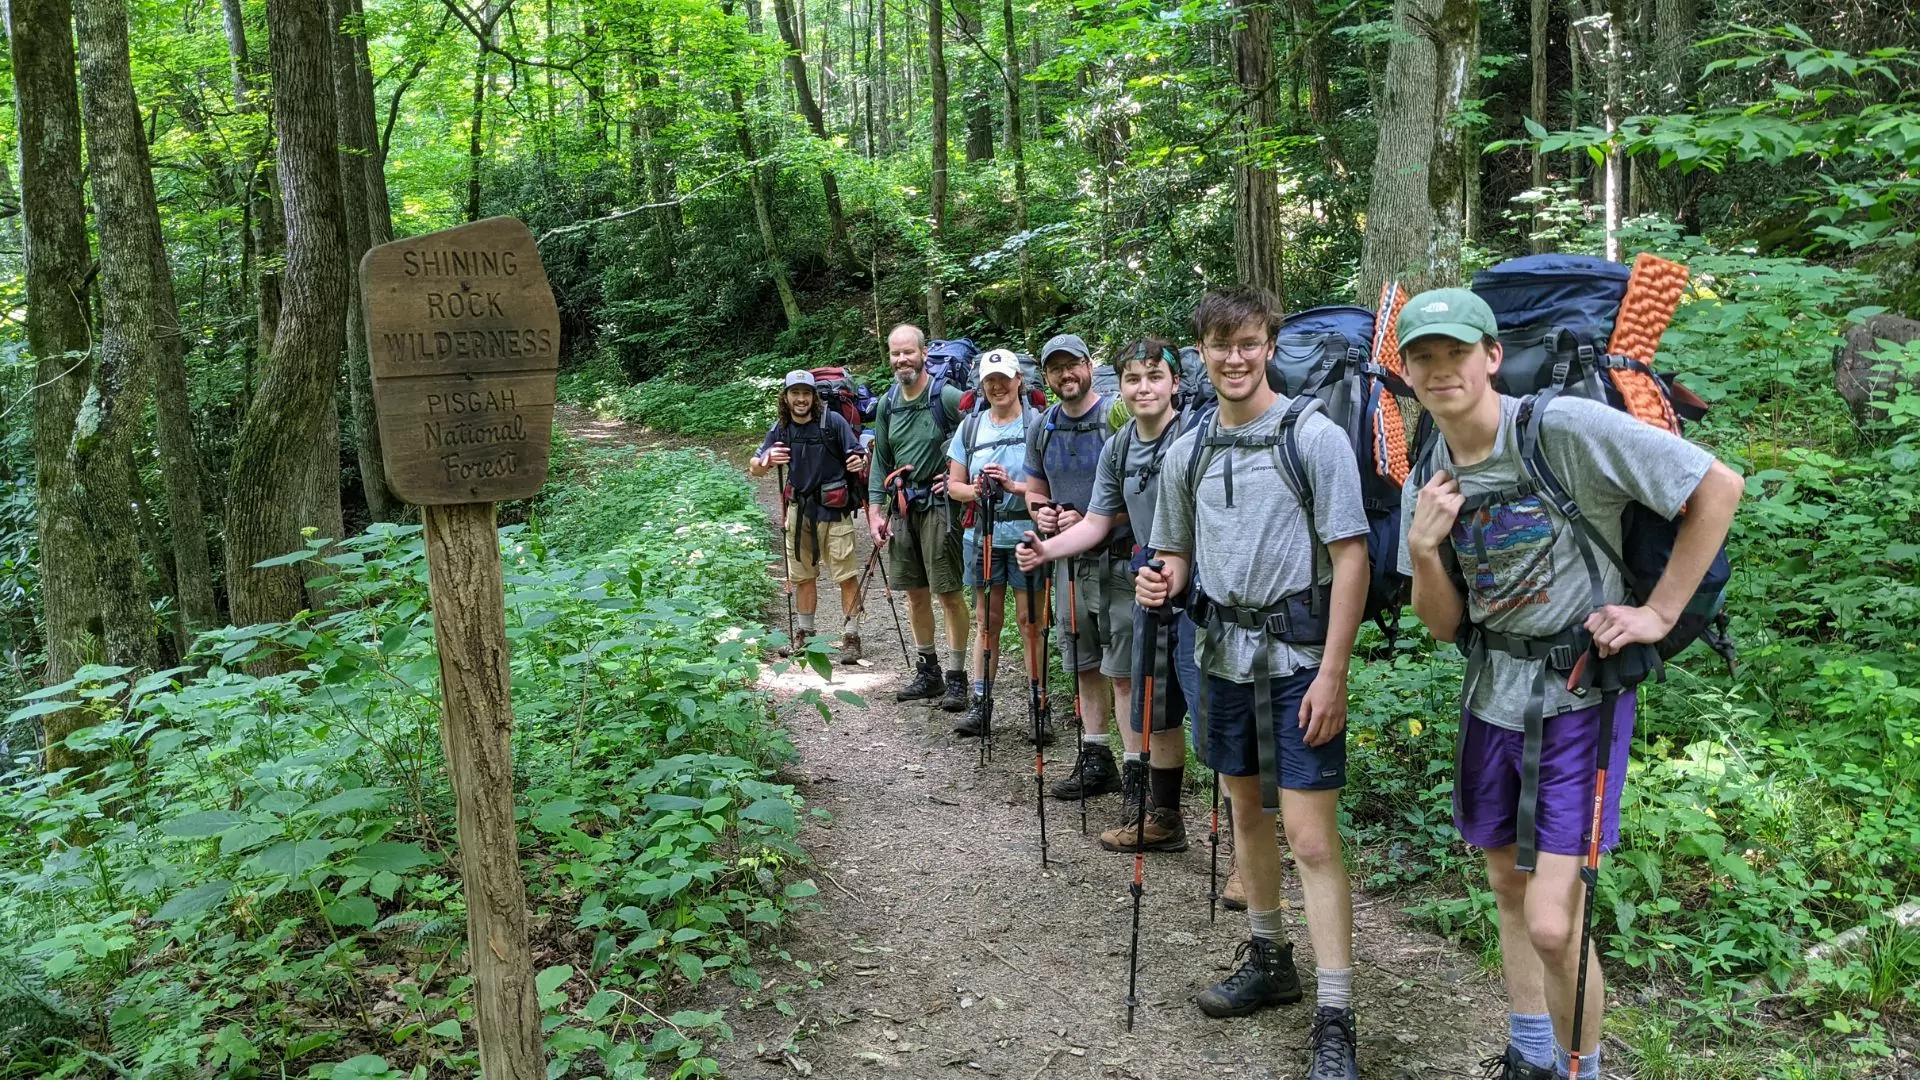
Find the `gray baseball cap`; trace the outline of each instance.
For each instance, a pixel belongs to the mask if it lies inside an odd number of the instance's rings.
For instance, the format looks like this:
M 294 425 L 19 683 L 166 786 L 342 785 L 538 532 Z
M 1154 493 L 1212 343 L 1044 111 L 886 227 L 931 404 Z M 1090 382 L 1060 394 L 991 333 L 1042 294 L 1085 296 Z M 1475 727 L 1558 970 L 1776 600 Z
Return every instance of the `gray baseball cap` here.
M 1080 336 L 1073 334 L 1060 334 L 1048 339 L 1041 353 L 1043 367 L 1056 353 L 1066 353 L 1079 360 L 1091 360 L 1090 351 Z
M 787 373 L 784 380 L 784 388 L 790 388 L 796 386 L 803 386 L 817 390 L 816 380 L 810 371 L 797 369 Z

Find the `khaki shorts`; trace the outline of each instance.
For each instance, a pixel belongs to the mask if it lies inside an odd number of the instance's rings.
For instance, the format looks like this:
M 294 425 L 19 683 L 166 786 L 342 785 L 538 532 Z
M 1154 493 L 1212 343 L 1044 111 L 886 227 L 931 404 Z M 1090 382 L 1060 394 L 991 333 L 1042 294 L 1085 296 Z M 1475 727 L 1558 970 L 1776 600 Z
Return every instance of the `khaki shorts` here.
M 950 516 L 942 510 L 942 500 L 936 498 L 928 510 L 912 512 L 908 520 L 892 519 L 893 535 L 888 545 L 892 589 L 904 591 L 929 587 L 936 596 L 952 593 L 963 589 L 964 561 L 962 546 L 961 509 L 956 507 Z
M 1077 608 L 1078 647 L 1069 635 L 1068 596 L 1063 569 L 1056 581 L 1054 607 L 1056 640 L 1064 668 L 1074 671 L 1076 655 L 1080 672 L 1097 669 L 1109 677 L 1129 677 L 1132 673 L 1133 612 L 1134 598 L 1132 575 L 1124 558 L 1112 557 L 1103 575 L 1101 554 L 1097 550 L 1072 560 L 1075 574 L 1074 600 Z
M 854 526 L 851 518 L 828 522 L 810 522 L 803 514 L 793 513 L 789 519 L 787 537 L 790 580 L 797 582 L 817 580 L 822 553 L 828 571 L 837 583 L 858 577 Z M 812 534 L 802 532 L 812 525 Z

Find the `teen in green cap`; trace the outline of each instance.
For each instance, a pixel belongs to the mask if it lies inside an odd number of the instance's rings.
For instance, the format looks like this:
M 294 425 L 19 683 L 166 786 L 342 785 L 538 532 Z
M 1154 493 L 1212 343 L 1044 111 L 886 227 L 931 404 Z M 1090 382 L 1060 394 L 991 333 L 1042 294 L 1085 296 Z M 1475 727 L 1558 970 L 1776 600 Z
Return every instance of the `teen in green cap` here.
M 1739 477 L 1698 446 L 1598 401 L 1566 394 L 1548 398 L 1537 419 L 1541 452 L 1583 515 L 1616 551 L 1621 547 L 1621 512 L 1635 502 L 1670 519 L 1686 509 L 1671 559 L 1647 606 L 1632 606 L 1618 569 L 1601 559 L 1598 587 L 1591 585 L 1577 530 L 1527 479 L 1515 429 L 1521 400 L 1499 394 L 1494 381 L 1503 359 L 1496 320 L 1485 302 L 1468 290 L 1443 288 L 1410 299 L 1397 324 L 1406 380 L 1442 435 L 1429 460 L 1431 481 L 1417 467 L 1404 488 L 1399 571 L 1412 579 L 1412 608 L 1438 641 L 1461 641 L 1469 652 L 1453 800 L 1455 824 L 1468 844 L 1483 850 L 1498 910 L 1503 971 L 1510 1003 L 1509 1046 L 1489 1064 L 1488 1076 L 1506 1080 L 1548 1080 L 1567 1075 L 1580 947 L 1581 870 L 1588 843 L 1601 716 L 1589 692 L 1569 691 L 1544 657 L 1594 648 L 1602 657 L 1667 636 L 1721 545 L 1744 486 Z M 1615 844 L 1636 699 L 1623 692 L 1615 710 L 1599 845 L 1604 851 Z M 1598 1049 L 1603 992 L 1597 955 L 1590 960 L 1582 1033 L 1580 1080 L 1600 1077 Z

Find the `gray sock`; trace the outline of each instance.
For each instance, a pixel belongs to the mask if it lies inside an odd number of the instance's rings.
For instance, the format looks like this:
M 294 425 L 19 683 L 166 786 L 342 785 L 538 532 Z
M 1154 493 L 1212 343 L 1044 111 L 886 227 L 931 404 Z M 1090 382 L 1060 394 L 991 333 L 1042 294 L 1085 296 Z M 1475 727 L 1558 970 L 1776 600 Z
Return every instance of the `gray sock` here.
M 1280 908 L 1264 911 L 1255 911 L 1249 908 L 1248 915 L 1253 937 L 1278 942 L 1285 942 L 1286 936 L 1284 910 Z
M 1600 1046 L 1591 1053 L 1584 1055 L 1581 1062 L 1580 1077 L 1584 1080 L 1598 1080 L 1602 1077 Z M 1566 1077 L 1570 1075 L 1571 1069 L 1570 1052 L 1566 1049 L 1555 1043 L 1554 1066 L 1555 1076 Z
M 964 671 L 968 669 L 970 660 L 968 648 L 962 647 L 951 649 L 952 669 Z
M 846 617 L 844 624 L 843 633 L 857 636 L 860 631 L 861 613 L 857 612 L 852 615 Z
M 1316 969 L 1317 995 L 1317 1006 L 1324 1008 L 1347 1009 L 1351 1007 L 1353 969 L 1349 967 L 1340 969 Z
M 1107 738 L 1105 733 L 1094 733 L 1088 732 L 1083 734 L 1083 743 L 1094 746 L 1105 746 L 1107 742 Z
M 814 613 L 808 612 L 797 614 L 796 619 L 797 627 L 800 631 L 807 632 L 812 632 L 815 628 L 815 617 Z

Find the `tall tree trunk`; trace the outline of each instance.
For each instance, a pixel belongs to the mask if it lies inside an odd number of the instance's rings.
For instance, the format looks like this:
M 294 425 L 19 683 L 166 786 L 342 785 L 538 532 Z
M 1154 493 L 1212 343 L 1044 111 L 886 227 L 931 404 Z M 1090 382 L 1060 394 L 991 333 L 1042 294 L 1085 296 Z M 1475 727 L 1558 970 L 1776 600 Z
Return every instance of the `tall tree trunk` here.
M 1584 51 L 1581 44 L 1579 25 L 1586 17 L 1586 9 L 1582 0 L 1565 0 L 1566 18 L 1566 39 L 1570 76 L 1570 105 L 1567 130 L 1576 130 L 1581 126 L 1588 111 Z M 1569 151 L 1568 177 L 1576 186 L 1581 183 L 1588 158 L 1585 149 L 1577 148 Z
M 1529 56 L 1531 72 L 1529 118 L 1544 128 L 1549 124 L 1547 115 L 1548 75 L 1547 53 L 1549 40 L 1550 0 L 1530 0 L 1530 47 Z M 1537 190 L 1544 189 L 1547 181 L 1545 158 L 1536 144 L 1530 153 L 1531 187 Z M 1539 216 L 1536 212 L 1529 215 L 1529 234 L 1535 233 L 1539 226 Z M 1531 239 L 1531 250 L 1538 252 L 1544 250 L 1544 238 Z
M 770 275 L 774 281 L 788 328 L 795 326 L 802 317 L 791 283 L 789 272 L 780 251 L 773 224 L 768 195 L 750 130 L 743 94 L 736 84 L 730 88 L 738 143 L 745 162 L 757 225 Z
M 784 63 L 791 80 L 800 110 L 814 136 L 824 142 L 828 139 L 820 103 L 815 100 L 808 83 L 803 42 L 795 19 L 793 0 L 775 0 L 775 10 L 779 33 L 787 48 Z M 834 172 L 830 169 L 822 169 L 821 182 L 827 205 L 830 229 L 826 253 L 829 262 L 840 252 L 848 251 L 846 222 Z
M 879 154 L 877 142 L 878 129 L 875 118 L 874 62 L 874 0 L 867 0 L 864 22 L 862 68 L 862 93 L 864 98 L 865 140 L 866 157 L 870 160 Z
M 961 65 L 965 77 L 961 95 L 966 111 L 965 160 L 968 164 L 992 159 L 994 146 L 991 97 L 982 64 L 971 60 Z M 984 29 L 979 0 L 953 0 L 955 19 L 962 38 L 970 45 L 983 44 Z
M 679 234 L 682 224 L 681 207 L 674 199 L 674 182 L 669 171 L 670 163 L 660 141 L 668 121 L 666 109 L 658 103 L 662 93 L 656 64 L 649 64 L 641 75 L 642 102 L 636 114 L 642 127 L 638 137 L 643 147 L 643 169 L 648 201 L 656 206 L 652 213 L 662 272 L 669 281 L 674 276 Z
M 229 46 L 230 73 L 236 107 L 246 112 L 252 105 L 251 85 L 253 73 L 250 69 L 245 33 L 243 0 L 221 0 L 223 27 Z
M 1034 288 L 1029 247 L 1024 235 L 1029 229 L 1027 177 L 1024 160 L 1021 100 L 1021 72 L 1013 0 L 1002 0 L 1002 17 L 1005 53 L 1006 117 L 1007 154 L 1013 161 L 1015 188 L 1015 231 L 1023 235 L 1020 251 L 1020 310 L 1025 351 L 1035 352 L 1034 320 L 1032 305 Z
M 1689 52 L 1699 16 L 1697 0 L 1654 0 L 1655 41 L 1653 57 L 1657 91 L 1654 106 L 1661 113 L 1674 114 L 1689 111 L 1694 95 L 1694 76 Z M 1658 170 L 1655 183 L 1657 207 L 1688 228 L 1697 228 L 1695 201 L 1698 189 L 1690 177 L 1676 169 Z
M 1260 144 L 1269 138 L 1277 122 L 1274 94 L 1271 8 L 1262 0 L 1236 0 L 1237 18 L 1232 32 L 1236 82 L 1249 101 L 1240 118 L 1240 152 L 1234 168 L 1235 215 L 1234 240 L 1236 270 L 1240 283 L 1268 290 L 1284 304 L 1280 236 L 1277 218 L 1277 178 Z
M 1323 128 L 1332 123 L 1334 116 L 1330 76 L 1326 48 L 1327 34 L 1317 31 L 1318 14 L 1314 0 L 1293 0 L 1293 18 L 1296 37 L 1301 43 L 1301 65 L 1304 69 L 1308 93 L 1308 118 L 1315 126 Z
M 931 115 L 931 178 L 932 230 L 927 287 L 928 332 L 934 338 L 945 337 L 944 290 L 941 268 L 946 227 L 948 188 L 948 83 L 944 57 L 944 32 L 941 0 L 928 0 L 928 24 L 927 51 L 932 92 Z
M 87 532 L 94 555 L 103 619 L 105 652 L 109 662 L 139 668 L 153 667 L 158 654 L 126 462 L 142 422 L 155 352 L 153 258 L 143 183 L 150 183 L 140 114 L 131 79 L 126 10 L 121 0 L 83 0 L 75 6 L 86 142 L 98 233 L 102 317 L 97 361 L 74 432 L 72 455 L 83 496 Z
M 1398 279 L 1411 291 L 1458 284 L 1464 217 L 1463 195 L 1468 143 L 1454 119 L 1469 88 L 1477 54 L 1479 21 L 1476 0 L 1397 0 L 1395 15 L 1400 32 L 1391 45 L 1379 112 L 1379 133 L 1358 284 L 1358 296 L 1371 299 L 1387 279 Z
M 353 39 L 358 87 L 356 97 L 354 122 L 359 127 L 358 144 L 366 148 L 367 162 L 364 171 L 370 243 L 374 247 L 394 239 L 390 197 L 384 174 L 385 150 L 377 133 L 376 108 L 367 38 L 363 28 Z M 350 0 L 354 14 L 364 21 L 363 0 Z
M 361 33 L 351 0 L 330 0 L 333 81 L 340 127 L 339 164 L 348 297 L 343 330 L 355 452 L 365 504 L 371 521 L 392 521 L 396 507 L 385 482 L 383 458 L 373 397 L 367 346 L 362 320 L 362 301 L 357 270 L 361 258 L 371 245 L 368 172 L 373 166 L 369 126 L 362 122 L 357 39 Z
M 42 676 L 48 685 L 66 681 L 88 657 L 87 641 L 101 634 L 94 558 L 88 541 L 86 515 L 68 455 L 76 418 L 90 375 L 86 282 L 90 260 L 81 165 L 81 121 L 76 82 L 70 0 L 4 0 L 20 140 L 27 302 L 27 343 L 35 361 L 33 409 L 38 538 L 46 664 Z M 83 759 L 63 744 L 68 734 L 93 721 L 90 713 L 73 710 L 44 717 L 48 771 L 82 767 Z
M 221 625 L 213 589 L 199 455 L 192 423 L 193 411 L 185 362 L 186 341 L 179 323 L 179 312 L 169 261 L 166 255 L 150 168 L 144 172 L 143 196 L 147 200 L 150 260 L 157 322 L 153 369 L 157 443 L 168 510 L 175 587 L 181 625 L 188 644 L 200 632 Z M 144 143 L 139 156 L 146 158 Z
M 247 354 L 248 376 L 243 382 L 242 409 L 253 390 L 251 375 L 254 362 L 271 354 L 281 305 L 280 288 L 284 239 L 280 207 L 271 170 L 272 138 L 269 131 L 257 146 L 247 148 L 246 174 L 241 185 L 247 202 L 243 212 L 250 225 L 252 283 L 256 296 L 256 330 L 254 344 Z M 259 75 L 247 43 L 242 0 L 222 0 L 223 24 L 228 43 L 236 106 L 243 112 L 256 112 L 262 107 L 253 86 Z
M 268 0 L 269 49 L 273 83 L 273 122 L 278 144 L 278 173 L 286 207 L 287 265 L 280 330 L 236 442 L 229 481 L 227 559 L 231 615 L 237 625 L 290 619 L 304 604 L 304 572 L 298 565 L 256 569 L 254 563 L 302 548 L 302 525 L 327 526 L 303 513 L 316 442 L 337 426 L 336 385 L 347 292 L 329 32 L 325 12 L 302 0 Z
M 466 212 L 466 220 L 470 222 L 479 220 L 481 215 L 481 177 L 484 153 L 484 120 L 490 53 L 494 24 L 489 20 L 478 43 L 473 82 L 471 115 L 469 131 L 469 159 Z
M 874 7 L 874 15 L 877 20 L 877 64 L 876 71 L 880 118 L 878 128 L 880 153 L 891 150 L 894 112 L 889 80 L 889 60 L 887 30 L 888 22 L 888 7 L 885 0 L 880 0 Z

